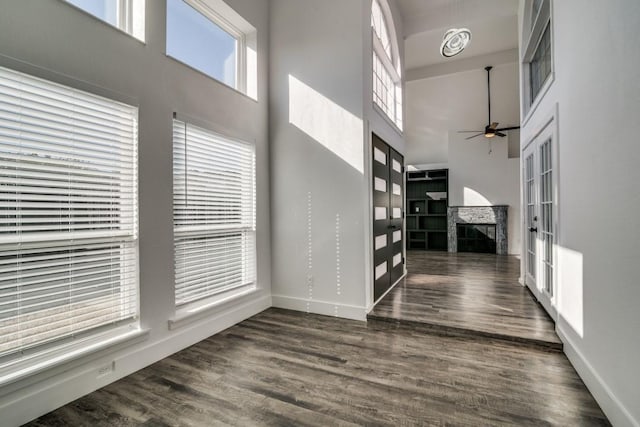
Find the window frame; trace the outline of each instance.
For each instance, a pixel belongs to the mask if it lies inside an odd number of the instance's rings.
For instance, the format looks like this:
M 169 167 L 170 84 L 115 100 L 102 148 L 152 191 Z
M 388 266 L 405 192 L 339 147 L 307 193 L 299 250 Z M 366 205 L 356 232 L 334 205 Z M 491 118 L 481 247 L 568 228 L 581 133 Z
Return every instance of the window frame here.
M 191 232 L 180 230 L 176 223 L 176 179 L 180 177 L 177 172 L 182 172 L 186 181 L 189 165 L 184 166 L 182 171 L 176 171 L 176 158 L 177 150 L 175 136 L 176 126 L 184 126 L 185 137 L 189 126 L 194 127 L 199 132 L 204 132 L 213 138 L 220 139 L 229 144 L 250 148 L 252 165 L 250 173 L 251 177 L 250 185 L 252 193 L 248 199 L 251 200 L 249 226 L 245 224 L 234 224 L 224 227 L 214 224 L 197 226 L 204 233 L 210 232 L 227 233 L 247 233 L 248 237 L 244 236 L 243 239 L 250 239 L 249 244 L 242 246 L 242 253 L 239 258 L 243 263 L 249 260 L 251 281 L 227 288 L 222 287 L 213 289 L 211 293 L 193 300 L 182 303 L 175 302 L 176 314 L 174 318 L 169 320 L 169 327 L 172 329 L 184 323 L 186 319 L 199 316 L 204 312 L 219 305 L 257 291 L 257 212 L 256 193 L 257 189 L 256 158 L 256 144 L 212 130 L 215 127 L 201 120 L 174 113 L 172 124 L 173 142 L 173 198 L 173 249 L 174 267 L 179 262 L 176 249 L 179 239 L 183 239 Z M 174 275 L 174 298 L 177 292 L 177 266 Z M 184 155 L 187 159 L 188 153 L 185 140 Z M 187 197 L 189 189 L 184 187 L 185 195 Z M 241 206 L 242 211 L 247 206 Z M 247 218 L 241 218 L 242 223 Z M 243 268 L 243 275 L 247 272 Z
M 68 237 L 63 238 L 61 232 L 36 238 L 28 238 L 25 243 L 4 242 L 0 247 L 3 252 L 21 250 L 30 251 L 51 248 L 56 251 L 73 249 L 81 246 L 110 245 L 130 245 L 130 256 L 126 262 L 131 263 L 131 280 L 128 285 L 121 281 L 119 286 L 124 290 L 133 289 L 135 294 L 127 304 L 133 308 L 131 315 L 116 322 L 104 323 L 87 329 L 42 340 L 3 354 L 0 358 L 0 386 L 17 382 L 55 366 L 75 360 L 100 351 L 109 351 L 110 346 L 127 345 L 147 336 L 148 331 L 140 329 L 139 317 L 140 313 L 139 251 L 139 228 L 138 171 L 138 133 L 139 109 L 132 100 L 110 91 L 33 67 L 8 63 L 0 64 L 2 68 L 11 72 L 24 75 L 25 80 L 34 79 L 46 88 L 80 94 L 78 102 L 84 102 L 82 93 L 99 102 L 108 102 L 125 106 L 130 109 L 135 117 L 132 122 L 134 128 L 131 141 L 131 167 L 130 172 L 132 188 L 129 199 L 132 204 L 126 208 L 132 210 L 130 233 L 114 233 L 110 236 L 105 232 L 80 234 L 70 231 Z
M 528 0 L 525 4 L 525 12 L 522 38 L 525 39 L 523 53 L 521 58 L 522 68 L 522 96 L 521 102 L 524 119 L 523 123 L 527 122 L 555 80 L 554 39 L 552 8 L 552 0 L 543 0 L 540 7 L 535 16 L 533 8 L 534 4 L 533 0 Z M 542 41 L 544 35 L 547 29 L 549 30 L 550 48 L 550 70 L 535 96 L 532 94 L 531 79 L 531 63 Z
M 547 24 L 543 31 L 541 36 L 538 42 L 528 63 L 528 70 L 529 78 L 528 80 L 529 98 L 532 104 L 540 93 L 551 73 L 551 68 L 548 72 L 544 77 L 544 81 L 540 82 L 536 92 L 534 94 L 534 87 L 532 79 L 534 74 L 532 70 L 534 62 L 533 62 L 541 47 L 543 47 L 543 42 L 545 39 L 545 35 L 548 34 L 548 38 L 549 44 L 547 49 L 545 53 L 548 53 L 551 62 L 552 55 L 551 54 L 551 28 L 550 21 L 547 21 Z
M 65 3 L 105 24 L 117 29 L 125 33 L 139 41 L 145 44 L 146 34 L 145 13 L 146 5 L 144 0 L 116 0 L 116 23 L 114 24 L 105 20 L 98 16 L 73 3 L 69 0 L 61 0 Z M 137 14 L 139 17 L 139 22 L 136 22 L 135 17 Z
M 249 51 L 257 51 L 257 30 L 249 23 L 221 0 L 174 0 L 181 1 L 191 7 L 214 25 L 236 40 L 235 55 L 236 59 L 235 76 L 235 85 L 232 86 L 185 61 L 165 51 L 167 56 L 212 79 L 257 101 L 257 60 L 254 64 L 249 58 Z M 165 5 L 168 11 L 168 2 L 173 0 L 166 0 Z M 167 30 L 166 39 L 169 35 Z
M 392 123 L 401 135 L 403 131 L 403 109 L 402 101 L 403 97 L 402 78 L 400 68 L 400 57 L 395 28 L 388 6 L 384 0 L 372 0 L 371 24 L 372 44 L 372 100 L 373 104 L 390 123 Z M 375 3 L 380 11 L 382 20 L 381 24 L 385 30 L 386 34 L 389 39 L 389 53 L 386 49 L 375 27 L 373 13 Z M 383 83 L 386 76 L 391 80 L 393 87 L 387 88 L 386 93 L 380 93 L 376 90 L 378 79 Z M 382 66 L 382 70 L 386 75 L 378 75 L 376 68 L 376 59 Z M 381 98 L 388 98 L 389 105 L 385 105 Z

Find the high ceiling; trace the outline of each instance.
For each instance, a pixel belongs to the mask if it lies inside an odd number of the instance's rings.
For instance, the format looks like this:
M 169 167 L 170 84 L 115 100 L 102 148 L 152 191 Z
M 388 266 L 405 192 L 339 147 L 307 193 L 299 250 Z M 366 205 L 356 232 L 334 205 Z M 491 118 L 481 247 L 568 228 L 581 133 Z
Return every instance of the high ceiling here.
M 517 16 L 519 0 L 398 0 L 404 24 L 405 52 L 405 69 L 413 69 L 459 59 L 468 58 L 516 48 L 518 44 L 517 29 Z M 439 50 L 443 35 L 447 29 L 467 27 L 472 31 L 472 41 L 465 51 L 454 58 L 445 58 L 440 55 Z

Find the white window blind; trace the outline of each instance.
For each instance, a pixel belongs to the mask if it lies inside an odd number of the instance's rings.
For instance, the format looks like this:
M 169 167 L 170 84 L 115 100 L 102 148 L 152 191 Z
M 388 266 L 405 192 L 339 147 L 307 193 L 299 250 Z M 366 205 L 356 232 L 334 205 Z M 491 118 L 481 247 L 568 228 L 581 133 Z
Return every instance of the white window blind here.
M 138 315 L 137 242 L 137 108 L 18 72 L 0 67 L 0 356 L 15 357 L 33 348 L 85 336 L 130 321 Z
M 173 125 L 174 159 L 174 239 L 175 261 L 175 305 L 181 305 L 255 283 L 255 150 L 252 144 L 230 139 L 175 119 Z

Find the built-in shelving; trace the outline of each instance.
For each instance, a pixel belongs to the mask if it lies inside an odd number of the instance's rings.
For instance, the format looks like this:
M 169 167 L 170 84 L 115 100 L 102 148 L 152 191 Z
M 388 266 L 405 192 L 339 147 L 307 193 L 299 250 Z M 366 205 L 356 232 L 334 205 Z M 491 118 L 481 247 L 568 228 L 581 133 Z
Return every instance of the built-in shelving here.
M 417 249 L 446 251 L 448 242 L 447 235 L 448 182 L 448 169 L 440 169 L 442 170 L 414 171 L 407 172 L 407 205 L 406 224 L 408 240 L 408 249 Z

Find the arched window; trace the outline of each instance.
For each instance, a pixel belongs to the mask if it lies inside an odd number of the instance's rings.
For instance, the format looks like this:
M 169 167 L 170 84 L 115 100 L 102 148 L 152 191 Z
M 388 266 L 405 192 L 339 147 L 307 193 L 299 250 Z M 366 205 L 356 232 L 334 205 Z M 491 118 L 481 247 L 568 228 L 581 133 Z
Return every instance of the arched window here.
M 402 92 L 399 55 L 396 36 L 394 27 L 390 27 L 393 23 L 388 5 L 377 0 L 373 0 L 372 7 L 371 23 L 373 30 L 373 101 L 402 131 Z

